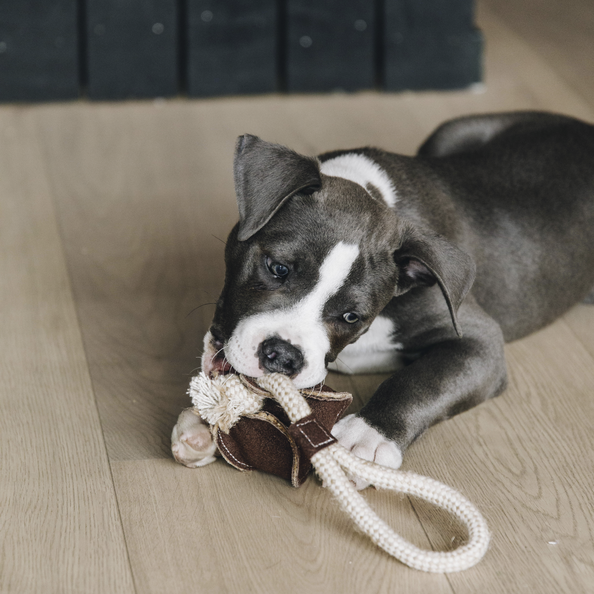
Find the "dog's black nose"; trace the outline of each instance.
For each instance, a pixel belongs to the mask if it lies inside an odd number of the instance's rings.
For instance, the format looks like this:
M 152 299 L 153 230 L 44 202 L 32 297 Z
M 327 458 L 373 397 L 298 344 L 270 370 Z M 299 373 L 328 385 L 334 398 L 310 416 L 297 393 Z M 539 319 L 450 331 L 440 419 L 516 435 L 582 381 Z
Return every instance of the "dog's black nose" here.
M 258 354 L 261 366 L 268 371 L 272 372 L 276 372 L 291 376 L 298 374 L 304 368 L 304 356 L 300 349 L 279 337 L 271 337 L 261 343 L 258 350 Z

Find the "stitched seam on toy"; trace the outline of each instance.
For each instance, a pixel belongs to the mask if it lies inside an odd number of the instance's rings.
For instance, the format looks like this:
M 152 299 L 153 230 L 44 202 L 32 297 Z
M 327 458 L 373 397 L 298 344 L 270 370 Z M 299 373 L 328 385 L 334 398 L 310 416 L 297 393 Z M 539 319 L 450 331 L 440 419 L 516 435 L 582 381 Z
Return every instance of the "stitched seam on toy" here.
M 228 456 L 239 466 L 249 470 L 253 470 L 253 466 L 250 465 L 240 461 L 232 454 L 222 439 L 220 439 L 216 441 L 218 441 L 218 445 L 222 447 L 225 451 Z
M 343 410 L 340 410 L 336 413 L 333 425 L 336 424 L 343 413 L 344 412 L 344 408 Z
M 305 438 L 311 445 L 312 447 L 317 448 L 326 444 L 331 444 L 334 440 L 334 438 L 326 432 L 326 430 L 314 419 L 310 420 L 296 422 L 295 426 Z M 319 428 L 322 432 L 322 433 L 328 437 L 325 441 L 316 443 L 312 442 L 309 436 L 306 432 L 301 429 L 302 426 L 305 426 L 309 424 L 313 424 Z

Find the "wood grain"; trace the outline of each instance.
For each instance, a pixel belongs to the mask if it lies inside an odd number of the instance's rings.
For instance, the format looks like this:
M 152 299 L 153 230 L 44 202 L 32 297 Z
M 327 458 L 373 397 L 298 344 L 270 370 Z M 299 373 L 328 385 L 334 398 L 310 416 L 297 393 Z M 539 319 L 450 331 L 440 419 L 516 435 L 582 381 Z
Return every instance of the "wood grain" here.
M 502 396 L 443 425 L 433 428 L 425 439 L 414 446 L 406 463 L 463 491 L 481 508 L 494 531 L 491 551 L 479 571 L 448 577 L 457 592 L 537 591 L 542 592 L 589 592 L 594 579 L 594 521 L 592 492 L 594 469 L 591 453 L 594 447 L 594 369 L 592 357 L 578 342 L 562 320 L 551 327 L 508 347 L 507 352 L 510 371 L 510 387 Z M 435 524 L 429 511 L 419 507 L 423 523 L 432 538 Z M 435 544 L 443 546 L 438 537 Z
M 512 0 L 487 0 L 489 7 L 501 20 L 506 26 L 524 39 L 550 68 L 555 70 L 567 83 L 572 88 L 584 98 L 592 97 L 594 90 L 594 79 L 590 76 L 584 76 L 586 69 L 591 68 L 594 57 L 592 49 L 592 39 L 594 35 L 594 13 L 590 0 L 566 0 L 562 2 L 542 2 L 538 0 L 525 0 L 519 3 Z
M 0 324 L 1 331 L 0 384 L 0 567 L 0 592 L 127 593 L 134 591 L 114 490 L 80 335 L 41 154 L 27 114 L 15 108 L 0 109 Z
M 149 460 L 141 462 L 124 461 L 114 464 L 114 481 L 120 493 L 127 540 L 136 544 L 131 549 L 131 559 L 139 592 L 166 592 L 167 584 L 176 583 L 180 590 L 190 590 L 198 585 L 207 592 L 301 592 L 324 593 L 336 591 L 393 592 L 395 582 L 406 592 L 452 592 L 446 579 L 440 575 L 420 575 L 395 562 L 356 531 L 325 490 L 313 478 L 297 490 L 278 478 L 256 473 L 239 473 L 220 460 L 197 473 L 164 460 Z M 386 500 L 385 494 L 374 492 L 369 494 L 375 508 L 401 533 L 423 547 L 429 546 L 425 534 L 407 500 L 396 496 Z M 154 546 L 154 538 L 158 538 L 159 546 Z

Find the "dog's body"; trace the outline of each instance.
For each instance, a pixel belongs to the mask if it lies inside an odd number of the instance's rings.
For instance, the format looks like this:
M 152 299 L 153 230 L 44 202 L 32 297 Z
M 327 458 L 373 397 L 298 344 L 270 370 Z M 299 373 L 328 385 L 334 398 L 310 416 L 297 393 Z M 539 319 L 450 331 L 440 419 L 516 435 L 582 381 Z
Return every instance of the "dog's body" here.
M 211 329 L 205 340 L 204 371 L 228 369 L 254 376 L 276 371 L 291 375 L 299 388 L 323 381 L 327 366 L 348 373 L 394 371 L 358 415 L 345 418 L 334 429 L 339 441 L 359 455 L 393 467 L 399 467 L 405 448 L 431 425 L 499 394 L 507 385 L 503 341 L 515 340 L 553 321 L 574 304 L 591 296 L 594 286 L 594 127 L 576 120 L 548 114 L 527 112 L 462 118 L 444 124 L 422 145 L 416 157 L 406 157 L 371 148 L 328 153 L 314 160 L 248 135 L 238 139 L 234 173 L 241 220 L 228 239 L 226 252 L 227 276 Z M 195 466 L 211 461 L 214 449 L 202 425 L 182 415 L 174 433 L 174 451 L 181 462 Z

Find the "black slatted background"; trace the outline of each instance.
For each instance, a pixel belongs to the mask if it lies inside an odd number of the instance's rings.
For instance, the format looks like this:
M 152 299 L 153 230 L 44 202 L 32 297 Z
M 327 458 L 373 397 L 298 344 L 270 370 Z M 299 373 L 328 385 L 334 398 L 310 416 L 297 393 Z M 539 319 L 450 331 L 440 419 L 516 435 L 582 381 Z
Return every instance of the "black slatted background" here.
M 133 98 L 169 97 L 181 94 L 198 97 L 286 92 L 322 92 L 382 89 L 389 91 L 463 88 L 481 80 L 482 35 L 473 25 L 473 0 L 0 0 L 0 101 L 50 101 L 86 97 L 97 100 L 115 100 Z

